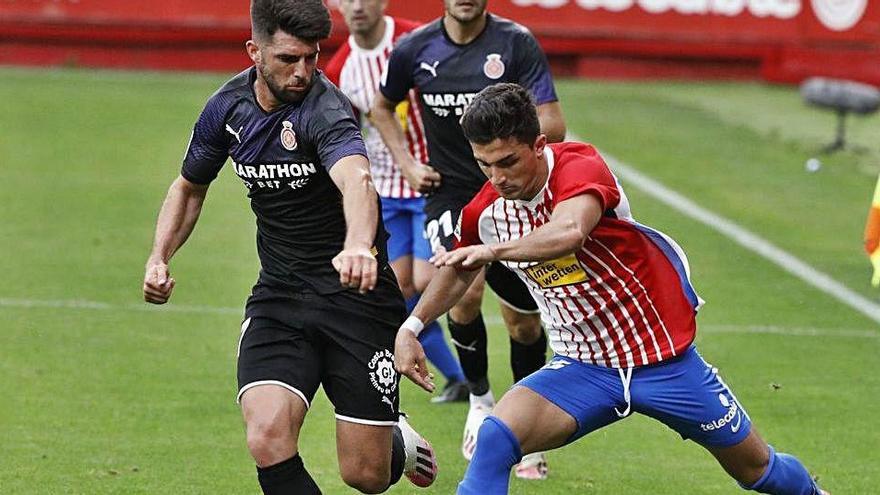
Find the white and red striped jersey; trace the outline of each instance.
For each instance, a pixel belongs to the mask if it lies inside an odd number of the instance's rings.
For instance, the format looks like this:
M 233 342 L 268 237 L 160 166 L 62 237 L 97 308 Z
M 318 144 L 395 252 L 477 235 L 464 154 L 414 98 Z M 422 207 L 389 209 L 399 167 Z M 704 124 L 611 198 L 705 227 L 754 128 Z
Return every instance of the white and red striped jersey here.
M 681 248 L 670 237 L 636 222 L 631 216 L 628 201 L 618 181 L 593 146 L 577 143 L 549 144 L 544 150 L 549 169 L 547 184 L 531 201 L 504 200 L 488 182 L 463 210 L 460 219 L 458 246 L 499 243 L 523 237 L 550 220 L 555 206 L 564 200 L 583 194 L 592 194 L 602 202 L 604 214 L 579 251 L 555 260 L 540 262 L 502 262 L 520 276 L 530 289 L 538 305 L 554 352 L 583 362 L 614 368 L 630 368 L 660 362 L 682 354 L 694 340 L 696 329 L 695 315 L 702 302 L 690 283 L 688 262 Z
M 368 50 L 359 47 L 351 35 L 348 42 L 340 47 L 325 69 L 325 73 L 349 98 L 360 114 L 364 138 L 371 164 L 371 171 L 376 189 L 380 196 L 392 198 L 412 198 L 420 196 L 408 184 L 384 143 L 379 132 L 366 117 L 370 110 L 379 87 L 381 77 L 395 43 L 399 37 L 418 27 L 417 23 L 385 16 L 385 34 L 382 40 L 375 48 Z M 416 160 L 424 163 L 428 162 L 427 145 L 416 93 L 413 89 L 397 108 L 397 113 L 406 136 L 410 152 Z

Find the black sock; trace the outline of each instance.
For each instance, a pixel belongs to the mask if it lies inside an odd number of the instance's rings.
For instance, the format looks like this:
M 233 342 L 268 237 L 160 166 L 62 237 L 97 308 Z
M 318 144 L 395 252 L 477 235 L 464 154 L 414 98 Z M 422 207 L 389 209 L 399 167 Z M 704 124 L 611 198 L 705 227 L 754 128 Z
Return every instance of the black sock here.
M 274 465 L 265 468 L 257 467 L 259 483 L 265 495 L 321 495 L 321 491 L 307 471 L 300 456 L 297 454 L 291 458 Z
M 487 338 L 486 327 L 481 313 L 472 321 L 466 324 L 456 323 L 447 313 L 447 322 L 452 341 L 456 349 L 463 372 L 469 383 L 470 392 L 475 395 L 482 395 L 489 391 L 489 384 L 487 374 L 488 368 L 487 345 Z
M 546 352 L 547 340 L 542 328 L 539 338 L 533 344 L 522 344 L 510 338 L 510 361 L 513 374 L 514 382 L 517 382 L 544 366 L 546 359 Z
M 402 434 L 399 428 L 396 425 L 392 430 L 391 468 L 391 473 L 389 486 L 396 484 L 402 476 L 404 469 L 406 453 Z

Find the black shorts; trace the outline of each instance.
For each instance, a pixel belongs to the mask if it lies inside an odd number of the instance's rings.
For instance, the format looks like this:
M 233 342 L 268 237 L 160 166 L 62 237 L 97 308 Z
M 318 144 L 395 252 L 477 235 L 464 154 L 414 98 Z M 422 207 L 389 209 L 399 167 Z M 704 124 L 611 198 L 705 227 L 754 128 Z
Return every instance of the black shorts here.
M 398 389 L 399 377 L 392 364 L 395 334 L 406 314 L 404 302 L 397 289 L 379 287 L 365 296 L 349 291 L 328 295 L 286 290 L 257 284 L 248 300 L 239 344 L 238 367 L 238 400 L 250 388 L 266 384 L 280 385 L 301 398 L 308 408 L 319 386 L 323 385 L 326 395 L 334 406 L 337 419 L 369 425 L 389 426 L 397 423 L 399 399 Z
M 436 195 L 428 196 L 425 206 L 426 219 L 425 228 L 425 236 L 429 241 L 432 252 L 436 252 L 441 247 L 448 251 L 453 249 L 455 241 L 454 231 L 462 208 L 466 205 L 468 201 Z M 502 303 L 520 313 L 538 313 L 539 309 L 526 284 L 514 273 L 500 263 L 492 263 L 486 269 L 486 282 Z

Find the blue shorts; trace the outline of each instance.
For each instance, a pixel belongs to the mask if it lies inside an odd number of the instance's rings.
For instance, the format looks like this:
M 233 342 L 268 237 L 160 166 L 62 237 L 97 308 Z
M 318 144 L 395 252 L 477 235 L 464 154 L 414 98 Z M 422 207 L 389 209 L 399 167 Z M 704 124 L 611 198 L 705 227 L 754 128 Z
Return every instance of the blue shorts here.
M 529 388 L 564 410 L 577 421 L 578 430 L 569 441 L 573 441 L 586 434 L 619 420 L 631 411 L 655 418 L 680 434 L 683 439 L 690 439 L 706 447 L 728 447 L 738 444 L 746 438 L 751 428 L 750 418 L 739 402 L 718 374 L 718 370 L 704 361 L 692 345 L 682 356 L 660 364 L 632 369 L 629 387 L 630 401 L 626 400 L 624 383 L 626 379 L 626 371 L 588 364 L 557 355 L 544 367 L 517 383 Z
M 423 198 L 391 198 L 381 197 L 383 221 L 386 229 L 390 235 L 387 245 L 389 261 L 393 261 L 404 256 L 411 255 L 418 259 L 428 260 L 431 256 L 430 246 L 424 235 L 424 228 L 425 218 Z

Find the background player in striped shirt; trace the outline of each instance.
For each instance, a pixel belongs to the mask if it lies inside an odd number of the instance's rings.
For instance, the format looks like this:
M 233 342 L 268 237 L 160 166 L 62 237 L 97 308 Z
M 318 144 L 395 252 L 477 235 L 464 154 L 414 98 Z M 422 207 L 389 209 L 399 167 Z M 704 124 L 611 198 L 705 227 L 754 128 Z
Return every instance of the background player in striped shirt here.
M 417 303 L 420 293 L 427 285 L 436 270 L 428 261 L 431 255 L 430 247 L 422 232 L 425 221 L 424 198 L 410 187 L 381 138 L 380 134 L 367 118 L 379 85 L 379 80 L 397 39 L 418 26 L 416 22 L 384 16 L 387 0 L 339 0 L 339 8 L 351 34 L 327 65 L 325 73 L 349 98 L 359 114 L 365 142 L 370 158 L 371 172 L 377 191 L 381 198 L 384 224 L 391 237 L 388 242 L 388 256 L 410 311 Z M 442 393 L 433 398 L 431 402 L 467 401 L 468 393 L 466 381 L 460 365 L 447 346 L 440 326 L 435 322 L 420 335 L 420 341 L 429 359 L 445 377 L 447 381 Z M 415 92 L 411 91 L 407 98 L 398 105 L 397 114 L 405 134 L 409 152 L 420 161 L 427 161 L 427 145 Z
M 395 45 L 373 107 L 372 116 L 385 141 L 413 187 L 428 194 L 425 207 L 428 220 L 425 229 L 435 253 L 453 248 L 453 231 L 462 207 L 480 190 L 485 178 L 476 163 L 459 123 L 462 113 L 475 94 L 487 86 L 499 82 L 515 82 L 527 88 L 536 99 L 542 130 L 553 141 L 561 141 L 565 134 L 565 126 L 546 57 L 534 36 L 524 26 L 486 12 L 487 0 L 444 0 L 444 16 L 411 33 Z M 488 379 L 487 334 L 481 311 L 484 283 L 482 273 L 469 290 L 447 314 L 447 324 L 471 391 L 470 406 L 463 433 L 462 455 L 469 460 L 473 452 L 479 427 L 495 403 Z M 510 360 L 515 382 L 542 367 L 546 360 L 546 340 L 535 301 L 524 284 L 500 263 L 494 263 L 484 269 L 485 281 L 498 296 L 502 316 L 510 335 Z M 428 140 L 429 163 L 422 162 L 408 152 L 403 134 L 393 115 L 394 107 L 409 95 L 412 88 L 417 88 Z M 515 470 L 519 478 L 542 479 L 547 475 L 546 459 L 538 453 L 525 458 Z
M 429 391 L 432 387 L 416 337 L 423 323 L 440 315 L 465 291 L 480 266 L 499 260 L 516 272 L 535 294 L 555 355 L 551 362 L 519 383 L 503 397 L 481 427 L 475 454 L 458 489 L 459 495 L 507 493 L 510 469 L 526 453 L 560 447 L 637 411 L 654 418 L 706 448 L 742 487 L 763 493 L 786 495 L 825 495 L 796 457 L 776 452 L 757 434 L 746 411 L 712 366 L 704 361 L 694 346 L 696 312 L 702 303 L 690 285 L 687 261 L 678 245 L 664 234 L 635 222 L 621 187 L 593 146 L 577 143 L 549 144 L 540 131 L 535 107 L 527 91 L 515 84 L 498 84 L 480 92 L 466 112 L 461 125 L 489 181 L 462 212 L 456 249 L 433 258 L 441 270 L 426 290 L 424 298 L 398 332 L 395 347 L 396 368 Z

